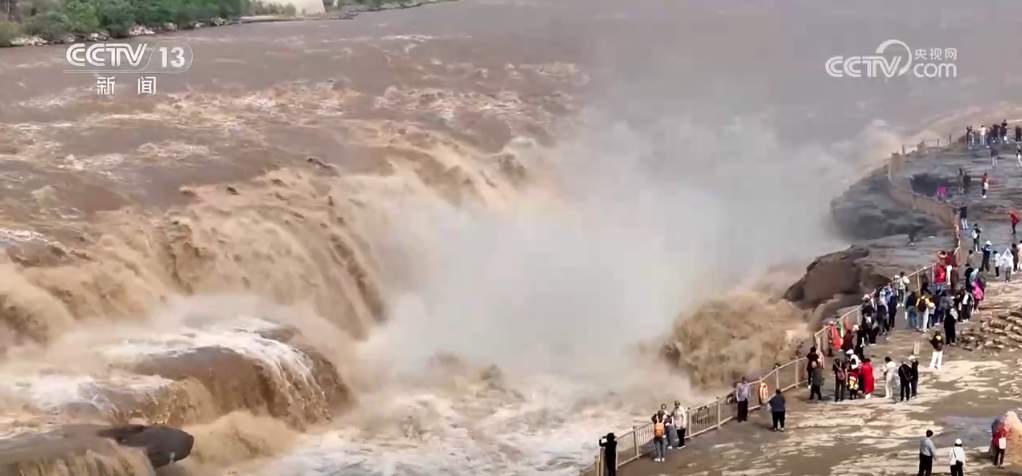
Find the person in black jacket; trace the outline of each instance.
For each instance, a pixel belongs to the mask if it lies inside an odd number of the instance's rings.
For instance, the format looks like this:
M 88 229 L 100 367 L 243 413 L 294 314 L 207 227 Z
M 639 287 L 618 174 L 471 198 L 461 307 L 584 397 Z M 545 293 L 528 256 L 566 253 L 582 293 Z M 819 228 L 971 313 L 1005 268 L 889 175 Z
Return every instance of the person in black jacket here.
M 824 383 L 823 369 L 819 367 L 819 361 L 812 361 L 810 365 L 810 371 L 809 375 L 810 381 L 810 394 L 809 399 L 811 402 L 816 395 L 818 402 L 823 400 L 821 388 Z
M 611 432 L 599 440 L 599 446 L 603 448 L 604 473 L 603 474 L 607 476 L 616 476 L 616 460 L 617 454 L 616 445 L 617 445 L 614 433 Z
M 774 397 L 773 395 L 768 402 L 772 415 L 773 425 L 773 430 L 783 432 L 785 425 L 785 399 L 780 389 L 776 389 Z
M 939 370 L 942 366 L 942 356 L 945 342 L 944 338 L 938 330 L 930 340 L 933 350 L 931 359 L 930 368 Z
M 898 369 L 898 374 L 900 386 L 900 401 L 908 401 L 911 397 L 911 368 L 904 360 Z

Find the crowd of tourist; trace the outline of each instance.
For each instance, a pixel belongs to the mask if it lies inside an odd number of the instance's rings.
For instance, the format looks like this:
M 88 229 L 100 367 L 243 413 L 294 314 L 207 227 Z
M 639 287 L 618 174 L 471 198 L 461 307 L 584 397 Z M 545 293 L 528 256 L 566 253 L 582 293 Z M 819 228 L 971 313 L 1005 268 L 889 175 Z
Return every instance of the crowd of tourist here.
M 839 318 L 826 322 L 822 348 L 812 346 L 806 356 L 806 377 L 810 403 L 826 402 L 823 392 L 826 376 L 834 377 L 833 402 L 874 398 L 879 377 L 883 385 L 883 397 L 894 403 L 910 401 L 919 395 L 920 363 L 916 354 L 898 360 L 889 355 L 875 368 L 870 348 L 900 327 L 928 336 L 923 340 L 930 346 L 929 370 L 939 371 L 943 368 L 945 347 L 958 345 L 958 324 L 969 322 L 984 300 L 989 278 L 1002 278 L 1007 282 L 1020 268 L 1022 242 L 1017 239 L 1016 230 L 1020 219 L 1017 211 L 1011 210 L 1006 218 L 1011 228 L 1011 240 L 1002 250 L 986 238 L 979 223 L 968 223 L 968 204 L 972 191 L 972 177 L 968 171 L 959 168 L 960 198 L 957 225 L 962 242 L 958 250 L 940 250 L 928 272 L 915 276 L 915 282 L 903 272 L 863 297 L 855 317 L 849 320 Z M 665 404 L 651 417 L 653 432 L 653 462 L 664 462 L 668 451 L 684 447 L 689 417 L 688 410 L 676 401 L 672 411 Z M 736 422 L 748 422 L 750 398 L 756 394 L 762 407 L 771 413 L 771 431 L 785 432 L 786 400 L 780 388 L 770 394 L 764 382 L 755 386 L 742 376 L 731 395 L 736 405 Z M 997 125 L 966 128 L 966 141 L 969 149 L 986 148 L 991 149 L 991 168 L 996 167 L 1001 147 L 1014 141 L 1018 166 L 1022 169 L 1022 126 L 1014 126 L 1014 138 L 1010 137 L 1007 121 Z M 919 449 L 919 475 L 931 475 L 936 451 L 931 430 L 927 430 Z M 1007 445 L 1008 430 L 1003 426 L 993 428 L 990 449 L 995 466 L 1002 466 Z M 961 439 L 957 438 L 947 454 L 951 475 L 963 475 L 966 458 Z M 615 476 L 616 443 L 611 432 L 599 441 L 605 451 L 606 475 Z M 990 172 L 984 172 L 980 179 L 979 199 L 987 199 L 990 187 Z M 947 185 L 937 187 L 935 198 L 946 202 L 952 199 Z M 905 320 L 898 326 L 899 309 Z M 825 365 L 825 358 L 830 358 L 829 372 Z

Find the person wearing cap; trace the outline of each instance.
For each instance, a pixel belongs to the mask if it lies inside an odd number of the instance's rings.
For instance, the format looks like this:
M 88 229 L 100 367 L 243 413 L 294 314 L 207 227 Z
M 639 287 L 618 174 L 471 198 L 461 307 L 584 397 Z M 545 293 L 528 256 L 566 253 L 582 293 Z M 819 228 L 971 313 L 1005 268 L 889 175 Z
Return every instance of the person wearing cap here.
M 930 430 L 925 431 L 925 438 L 920 441 L 919 460 L 919 465 L 918 476 L 932 476 L 932 464 L 936 449 L 931 439 L 934 433 Z
M 953 446 L 949 452 L 949 463 L 952 476 L 964 476 L 965 453 L 961 439 L 956 439 Z

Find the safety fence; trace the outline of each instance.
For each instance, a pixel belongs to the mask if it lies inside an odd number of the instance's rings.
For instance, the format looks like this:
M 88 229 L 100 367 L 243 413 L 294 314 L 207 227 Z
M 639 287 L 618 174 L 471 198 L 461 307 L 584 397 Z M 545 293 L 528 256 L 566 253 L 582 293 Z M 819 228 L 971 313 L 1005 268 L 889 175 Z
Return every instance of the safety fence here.
M 890 196 L 902 206 L 924 212 L 952 229 L 954 262 L 956 266 L 960 263 L 959 249 L 960 241 L 956 210 L 949 204 L 915 192 L 906 184 L 898 183 L 896 177 L 904 170 L 906 161 L 922 156 L 930 147 L 940 148 L 940 139 L 930 142 L 920 142 L 914 151 L 908 152 L 903 145 L 901 153 L 893 153 L 887 165 Z M 695 437 L 715 430 L 737 417 L 737 403 L 733 392 L 728 392 L 707 403 L 688 408 L 686 427 L 688 437 Z M 804 357 L 799 357 L 787 363 L 776 367 L 750 383 L 759 393 L 758 397 L 770 398 L 779 388 L 783 393 L 809 381 Z M 653 422 L 647 422 L 615 436 L 617 443 L 616 468 L 632 462 L 653 451 Z M 860 323 L 861 315 L 857 306 L 836 317 L 835 321 L 847 330 Z M 920 288 L 925 277 L 927 282 L 932 282 L 932 276 L 928 276 L 933 266 L 927 266 L 905 275 Z M 813 342 L 821 352 L 829 347 L 828 328 L 824 327 L 813 334 Z M 604 452 L 601 446 L 593 466 L 588 472 L 597 476 L 604 476 Z M 767 402 L 760 398 L 751 398 L 749 411 L 761 408 Z M 949 138 L 945 146 L 954 144 Z

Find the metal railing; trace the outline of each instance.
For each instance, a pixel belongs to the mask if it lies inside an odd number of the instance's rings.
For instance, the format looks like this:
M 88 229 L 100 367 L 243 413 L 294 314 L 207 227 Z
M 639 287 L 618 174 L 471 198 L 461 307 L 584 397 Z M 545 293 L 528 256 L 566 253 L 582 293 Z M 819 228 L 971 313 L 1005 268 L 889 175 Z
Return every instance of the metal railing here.
M 949 204 L 915 192 L 911 188 L 896 181 L 895 176 L 903 170 L 906 162 L 912 155 L 922 155 L 930 145 L 925 141 L 917 145 L 915 151 L 907 152 L 904 145 L 901 153 L 892 154 L 887 165 L 890 196 L 903 206 L 926 213 L 953 229 L 953 253 L 955 265 L 960 264 L 960 238 L 956 210 Z M 710 402 L 688 408 L 686 425 L 688 438 L 695 437 L 717 429 L 737 416 L 737 403 L 734 398 L 734 393 L 730 391 Z M 758 379 L 751 382 L 753 388 L 761 392 L 760 387 L 765 384 L 767 399 L 778 389 L 783 392 L 796 388 L 808 380 L 805 366 L 806 358 L 799 357 L 787 363 L 776 367 Z M 649 422 L 615 436 L 618 445 L 616 468 L 632 462 L 653 451 L 653 423 Z M 844 329 L 849 329 L 861 319 L 859 307 L 856 306 L 837 317 Z M 827 334 L 829 328 L 825 326 L 813 334 L 813 341 L 821 353 L 830 345 Z M 932 265 L 919 269 L 905 276 L 914 280 L 917 289 L 921 287 L 924 274 L 931 271 Z M 603 448 L 599 448 L 595 463 L 595 476 L 604 476 Z M 761 408 L 765 401 L 754 403 L 750 401 L 749 411 Z M 938 139 L 933 142 L 933 147 L 941 147 Z M 954 144 L 950 137 L 944 147 Z M 933 282 L 932 276 L 927 276 L 927 282 Z

